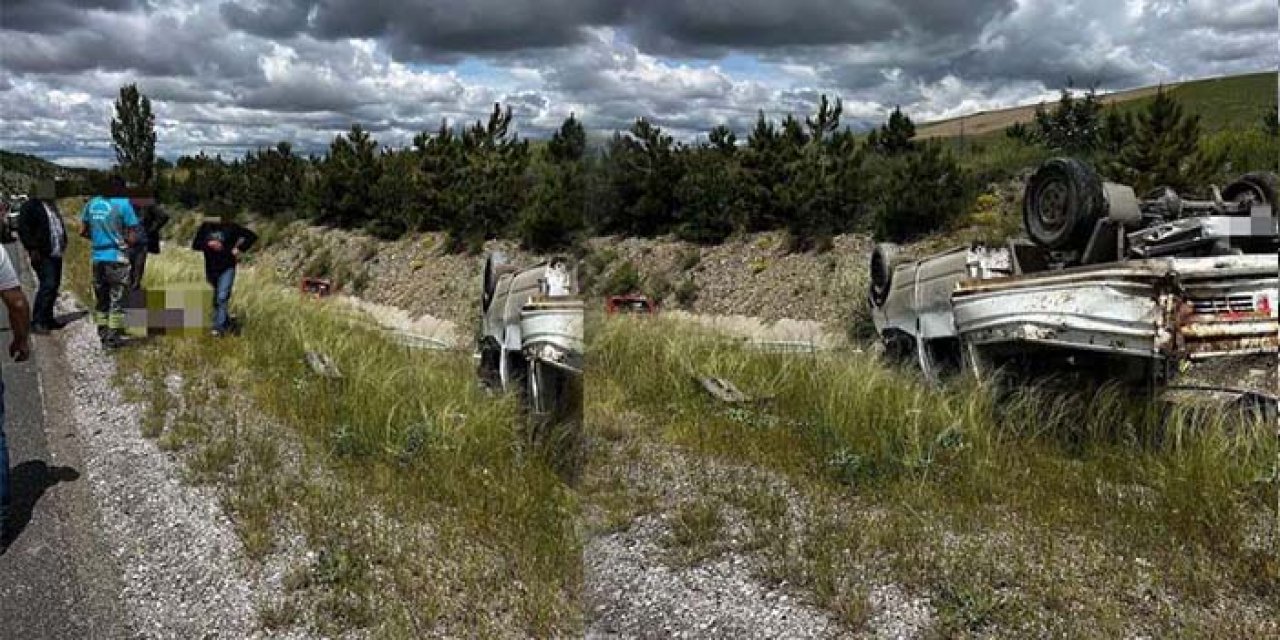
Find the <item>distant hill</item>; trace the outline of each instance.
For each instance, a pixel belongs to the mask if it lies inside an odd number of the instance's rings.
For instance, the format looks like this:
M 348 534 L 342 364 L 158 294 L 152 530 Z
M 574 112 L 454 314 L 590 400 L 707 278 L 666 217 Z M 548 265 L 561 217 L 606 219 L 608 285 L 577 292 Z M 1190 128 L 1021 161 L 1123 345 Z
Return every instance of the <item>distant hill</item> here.
M 1277 105 L 1277 74 L 1273 72 L 1260 73 L 1214 78 L 1164 85 L 1165 89 L 1178 98 L 1189 112 L 1200 114 L 1204 129 L 1211 132 L 1246 123 L 1251 126 Z M 917 138 L 953 137 L 961 135 L 978 136 L 998 132 L 1015 123 L 1029 123 L 1033 120 L 1037 103 L 998 110 L 979 112 L 965 116 L 921 125 L 917 127 Z M 1151 86 L 1110 93 L 1100 96 L 1105 104 L 1117 104 L 1122 110 L 1135 111 L 1144 107 L 1159 87 Z
M 27 175 L 33 178 L 56 177 L 67 177 L 78 174 L 79 170 L 61 166 L 39 157 L 28 154 L 0 150 L 0 171 L 18 173 Z
M 44 178 L 74 178 L 86 176 L 90 170 L 64 167 L 34 155 L 0 150 L 0 194 L 29 192 L 33 181 Z

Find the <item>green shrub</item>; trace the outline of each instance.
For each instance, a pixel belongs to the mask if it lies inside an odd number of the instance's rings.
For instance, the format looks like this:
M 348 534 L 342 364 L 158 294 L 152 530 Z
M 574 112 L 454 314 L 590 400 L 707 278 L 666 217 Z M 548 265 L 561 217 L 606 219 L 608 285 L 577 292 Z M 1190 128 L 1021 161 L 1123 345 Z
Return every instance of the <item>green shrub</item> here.
M 975 196 L 974 185 L 970 174 L 962 168 L 953 156 L 939 145 L 928 144 L 916 151 L 887 163 L 887 172 L 882 181 L 881 200 L 875 221 L 877 236 L 895 241 L 906 241 L 946 228 L 960 216 L 968 211 Z
M 699 289 L 692 277 L 686 277 L 676 286 L 674 294 L 678 305 L 687 310 L 691 310 L 694 303 L 697 299 L 699 293 Z
M 613 295 L 623 295 L 639 291 L 642 281 L 639 272 L 630 261 L 624 261 L 610 272 L 602 284 L 600 294 L 608 296 Z

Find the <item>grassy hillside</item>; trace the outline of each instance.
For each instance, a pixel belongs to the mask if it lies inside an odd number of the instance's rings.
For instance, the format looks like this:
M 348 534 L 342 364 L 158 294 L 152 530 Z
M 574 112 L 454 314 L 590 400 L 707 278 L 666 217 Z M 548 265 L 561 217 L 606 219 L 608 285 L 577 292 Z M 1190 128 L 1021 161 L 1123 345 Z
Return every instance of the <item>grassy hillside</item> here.
M 1273 72 L 1259 73 L 1206 79 L 1168 85 L 1166 89 L 1181 101 L 1188 112 L 1200 115 L 1205 132 L 1215 132 L 1229 128 L 1255 124 L 1277 104 L 1277 75 Z M 1037 104 L 1030 104 L 1000 110 L 981 112 L 951 119 L 923 124 L 918 127 L 917 136 L 924 138 L 959 136 L 962 122 L 965 135 L 979 138 L 994 134 L 1002 134 L 1005 127 L 1018 122 L 1032 122 Z M 1159 87 L 1144 87 L 1106 94 L 1103 98 L 1104 103 L 1117 105 L 1124 111 L 1137 111 L 1145 107 Z

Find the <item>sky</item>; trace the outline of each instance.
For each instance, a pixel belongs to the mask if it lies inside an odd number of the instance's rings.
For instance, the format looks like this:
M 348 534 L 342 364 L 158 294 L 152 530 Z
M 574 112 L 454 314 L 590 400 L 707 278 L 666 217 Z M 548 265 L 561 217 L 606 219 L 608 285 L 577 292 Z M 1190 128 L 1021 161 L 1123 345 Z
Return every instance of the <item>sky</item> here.
M 73 165 L 106 166 L 112 162 L 109 123 L 120 85 L 134 83 L 154 101 L 160 155 L 171 158 L 200 151 L 228 156 L 286 139 L 305 152 L 322 151 L 337 133 L 359 121 L 385 146 L 404 146 L 420 131 L 485 118 L 496 101 L 513 107 L 520 136 L 545 138 L 572 112 L 592 131 L 603 134 L 626 128 L 641 115 L 687 141 L 722 123 L 744 134 L 762 110 L 769 117 L 810 112 L 822 93 L 843 98 L 845 123 L 859 129 L 877 124 L 897 105 L 919 122 L 1046 99 L 1068 82 L 1108 90 L 1278 68 L 1277 1 L 1264 0 L 0 0 L 0 147 Z

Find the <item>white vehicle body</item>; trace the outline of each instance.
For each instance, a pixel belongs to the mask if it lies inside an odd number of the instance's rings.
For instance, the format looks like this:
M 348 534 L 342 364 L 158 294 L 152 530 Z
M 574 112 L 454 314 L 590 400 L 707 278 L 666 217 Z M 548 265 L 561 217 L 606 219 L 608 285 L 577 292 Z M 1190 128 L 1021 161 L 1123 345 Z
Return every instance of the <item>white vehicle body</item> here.
M 1169 191 L 1139 201 L 1127 187 L 1100 182 L 1089 167 L 1073 160 L 1054 159 L 1029 182 L 1024 211 L 1025 227 L 1036 242 L 1012 241 L 1005 247 L 961 247 L 916 260 L 900 260 L 894 245 L 878 245 L 872 257 L 871 303 L 873 322 L 889 353 L 914 358 L 927 378 L 935 380 L 942 369 L 961 367 L 982 378 L 1015 359 L 1022 367 L 1046 365 L 1054 372 L 1062 362 L 1088 361 L 1108 376 L 1127 377 L 1136 372 L 1155 385 L 1168 388 L 1200 371 L 1235 367 L 1235 359 L 1272 357 L 1280 351 L 1280 285 L 1278 281 L 1280 230 L 1271 206 L 1275 196 L 1275 176 L 1249 173 L 1207 201 L 1183 200 Z M 1274 388 L 1236 389 L 1251 396 L 1267 396 L 1274 407 Z M 1091 223 L 1067 234 L 1068 220 Z M 1266 365 L 1275 379 L 1275 364 Z
M 555 258 L 522 270 L 506 265 L 500 256 L 491 256 L 486 268 L 483 312 L 476 356 L 481 378 L 493 387 L 521 392 L 529 409 L 536 414 L 554 413 L 566 409 L 563 405 L 573 394 L 565 386 L 579 385 L 583 367 L 583 301 L 579 295 L 576 277 L 565 258 Z
M 1278 256 L 1265 254 L 1186 258 L 1170 257 L 1126 261 L 1021 275 L 1015 274 L 1010 249 L 960 248 L 931 257 L 895 266 L 889 294 L 883 305 L 873 306 L 873 321 L 881 336 L 908 338 L 927 376 L 935 376 L 940 347 L 957 348 L 970 365 L 980 365 L 984 348 L 1035 347 L 1061 348 L 1166 361 L 1199 360 L 1217 357 L 1276 352 L 1280 342 L 1277 287 Z

